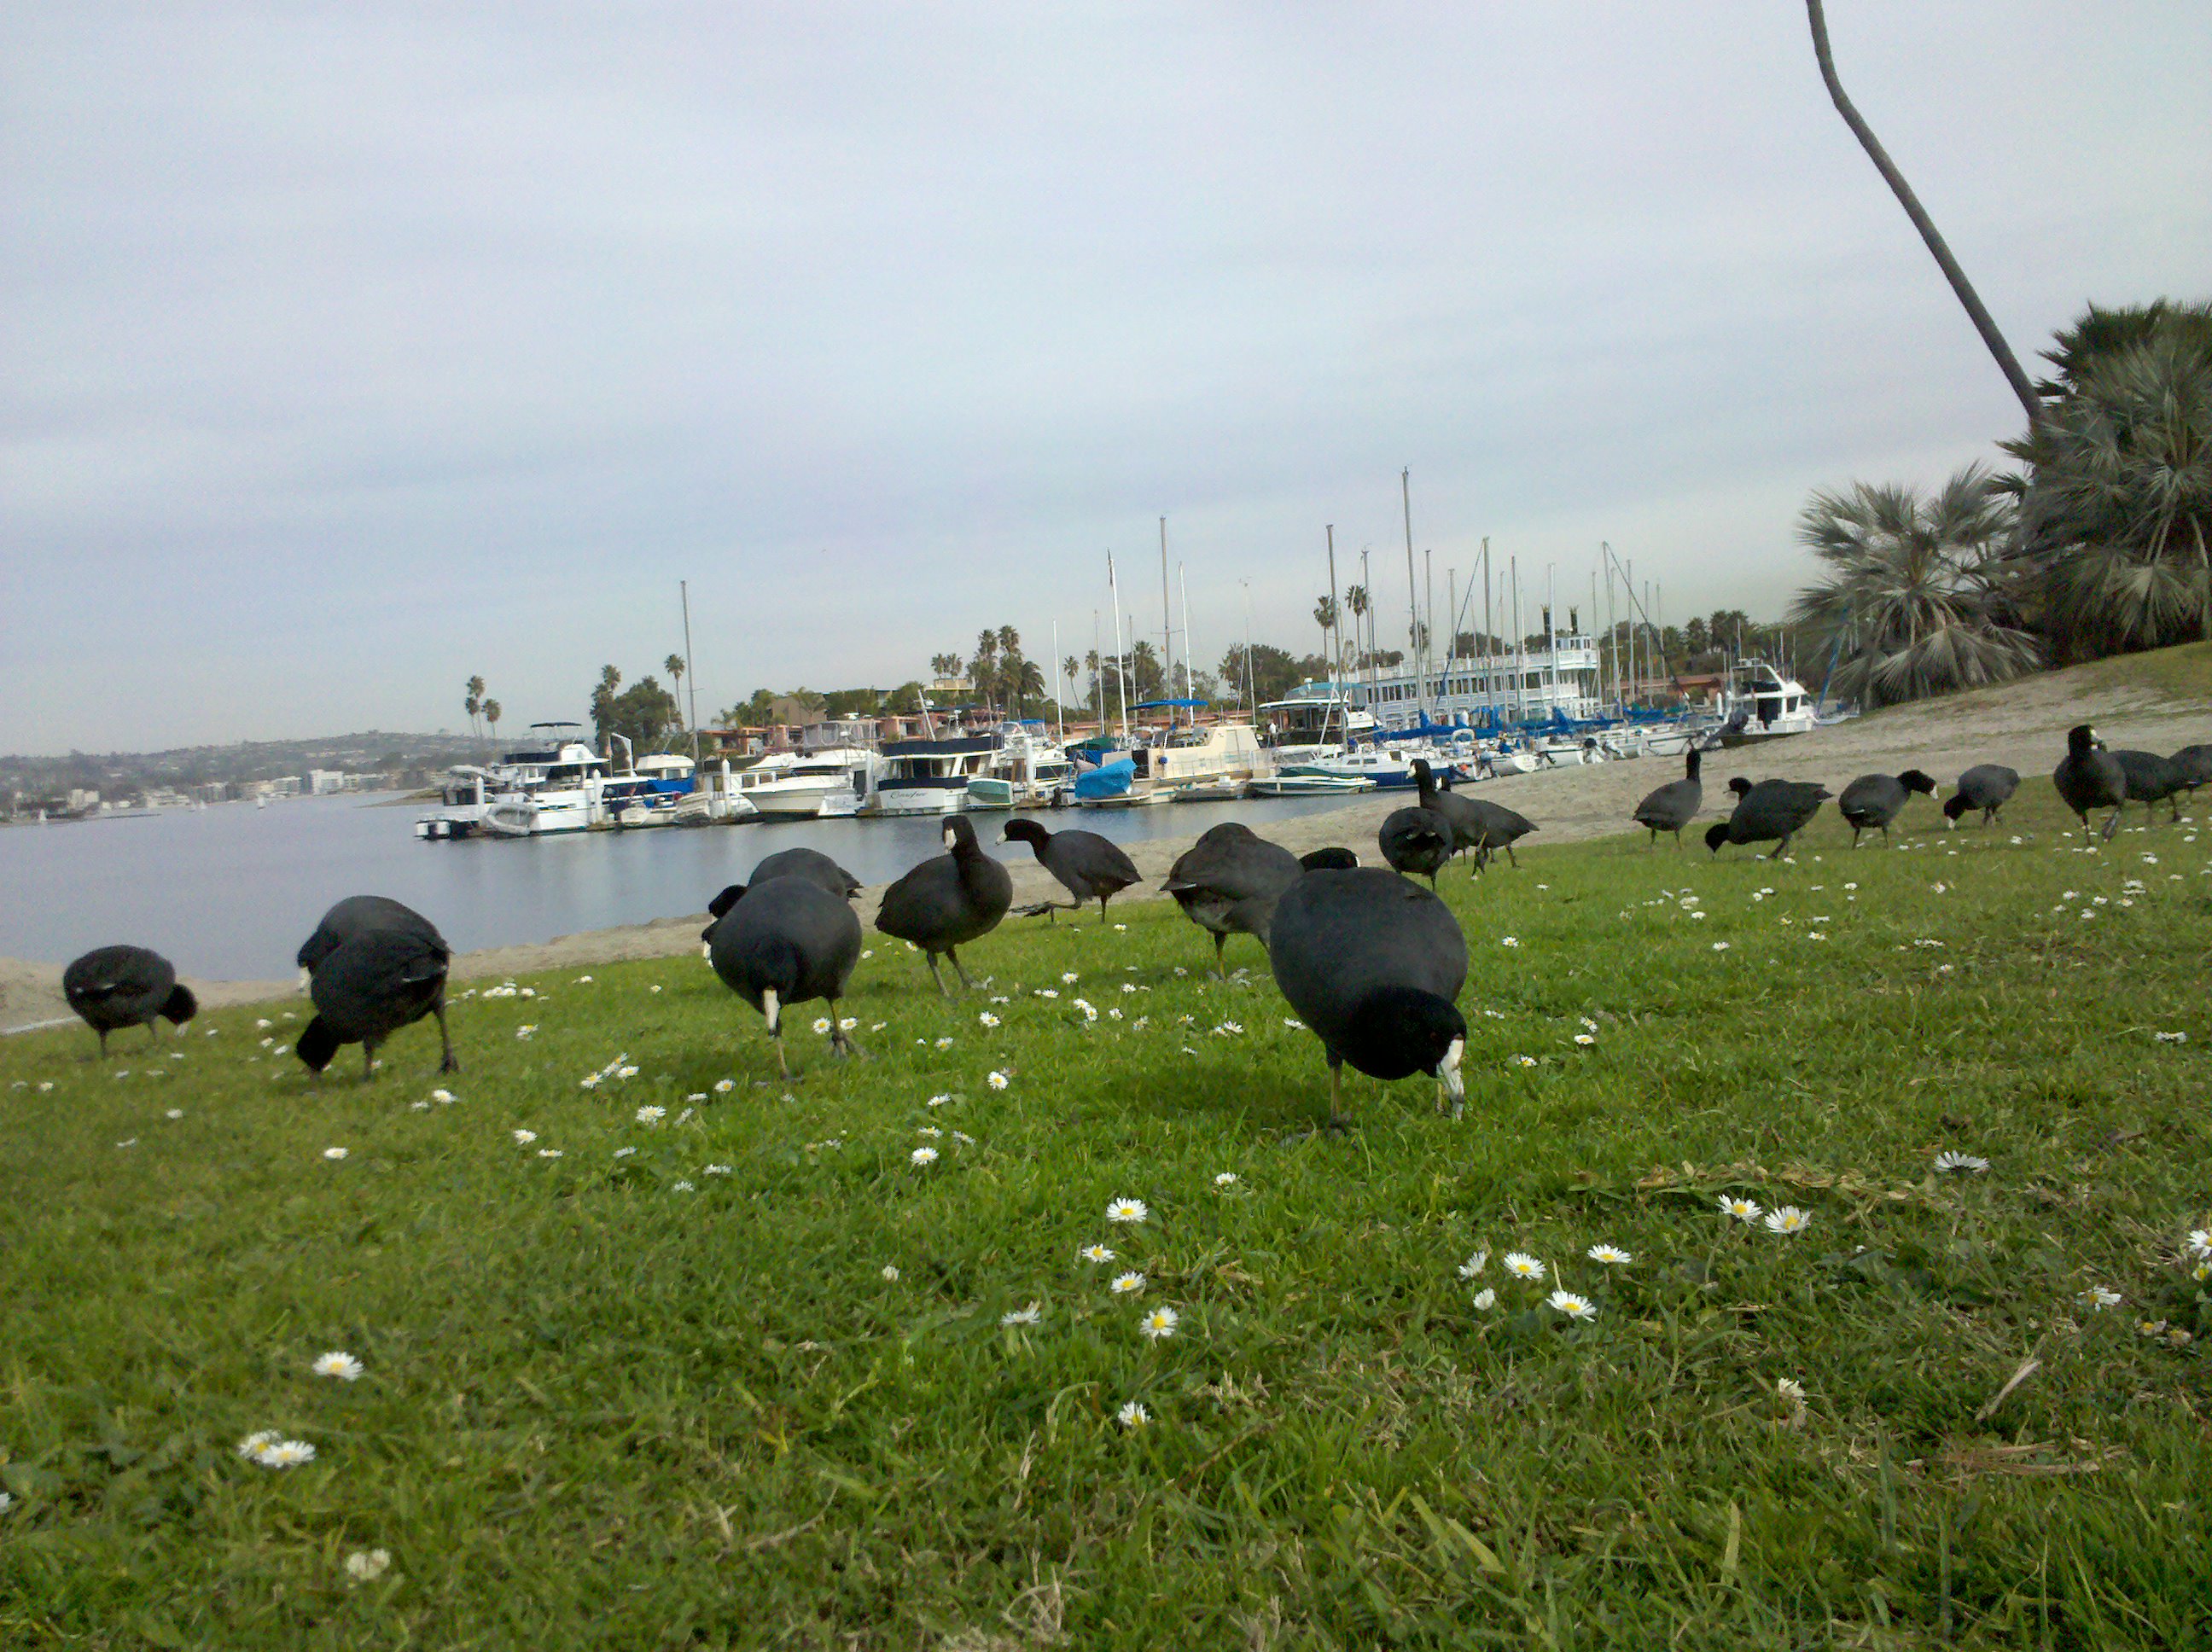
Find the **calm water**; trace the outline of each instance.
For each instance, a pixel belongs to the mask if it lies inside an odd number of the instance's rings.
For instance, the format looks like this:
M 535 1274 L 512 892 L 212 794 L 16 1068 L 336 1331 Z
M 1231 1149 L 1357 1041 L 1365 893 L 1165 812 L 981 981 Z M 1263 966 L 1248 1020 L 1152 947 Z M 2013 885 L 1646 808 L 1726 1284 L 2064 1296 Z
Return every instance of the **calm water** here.
M 541 942 L 560 935 L 701 912 L 709 896 L 773 850 L 803 844 L 828 853 L 867 884 L 887 881 L 941 848 L 941 819 L 842 820 L 574 835 L 521 841 L 419 841 L 411 835 L 417 808 L 358 797 L 291 799 L 259 810 L 238 803 L 154 816 L 0 829 L 0 955 L 61 963 L 96 945 L 125 941 L 152 946 L 187 974 L 210 979 L 279 979 L 291 975 L 297 947 L 332 901 L 356 893 L 386 895 L 422 910 L 459 950 Z M 1053 830 L 1078 825 L 1122 841 L 1194 834 L 1224 818 L 1264 823 L 1342 805 L 1340 798 L 1055 813 L 1046 820 Z M 973 816 L 980 835 L 994 846 L 1007 815 Z M 994 848 L 1010 865 L 1035 862 L 1026 845 Z

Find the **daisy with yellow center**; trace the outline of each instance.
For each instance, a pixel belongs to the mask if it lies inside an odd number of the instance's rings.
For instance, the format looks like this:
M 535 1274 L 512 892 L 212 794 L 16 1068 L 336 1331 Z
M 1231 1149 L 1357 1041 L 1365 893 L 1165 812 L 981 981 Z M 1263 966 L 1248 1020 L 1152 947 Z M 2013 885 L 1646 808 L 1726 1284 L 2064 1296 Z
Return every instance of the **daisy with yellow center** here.
M 1140 1330 L 1148 1339 L 1159 1340 L 1170 1338 L 1176 1335 L 1180 1316 L 1172 1308 L 1162 1307 L 1150 1311 L 1139 1321 Z
M 1595 1317 L 1596 1307 L 1587 1298 L 1565 1290 L 1554 1290 L 1547 1298 L 1548 1305 L 1570 1319 L 1579 1321 L 1585 1321 Z
M 1510 1253 L 1504 1259 L 1504 1265 L 1507 1271 L 1516 1278 L 1528 1280 L 1540 1280 L 1545 1277 L 1546 1266 L 1542 1261 L 1523 1253 Z

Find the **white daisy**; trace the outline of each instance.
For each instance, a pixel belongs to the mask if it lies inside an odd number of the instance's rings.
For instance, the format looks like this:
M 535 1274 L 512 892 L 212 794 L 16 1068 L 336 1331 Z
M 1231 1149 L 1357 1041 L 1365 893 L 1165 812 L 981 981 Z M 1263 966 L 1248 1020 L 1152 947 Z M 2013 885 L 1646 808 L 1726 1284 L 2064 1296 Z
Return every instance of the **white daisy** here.
M 831 1031 L 832 1022 L 828 1017 L 817 1017 L 812 1023 L 812 1030 L 818 1036 L 827 1035 Z
M 648 1126 L 657 1124 L 665 1114 L 665 1108 L 660 1106 L 649 1104 L 639 1108 L 634 1115 L 636 1122 Z
M 616 1068 L 615 1076 L 619 1079 L 626 1081 L 636 1076 L 640 1070 L 635 1065 L 626 1065 Z
M 1809 1224 L 1810 1218 L 1808 1213 L 1793 1206 L 1784 1206 L 1769 1212 L 1765 1218 L 1765 1224 L 1771 1232 L 1785 1236 L 1793 1236 L 1804 1231 Z
M 2212 1256 L 2212 1230 L 2196 1230 L 2191 1231 L 2187 1237 L 2187 1244 L 2191 1253 L 2202 1256 Z
M 1990 1162 L 1984 1157 L 1956 1151 L 1947 1151 L 1937 1154 L 1933 1167 L 1939 1172 L 1963 1172 L 1978 1174 L 1988 1171 Z
M 940 1128 L 931 1126 L 917 1127 L 917 1134 L 928 1138 L 941 1138 L 944 1133 Z
M 1488 1311 L 1495 1305 L 1497 1298 L 1494 1289 L 1486 1288 L 1474 1295 L 1472 1300 L 1472 1306 L 1479 1311 Z
M 239 1455 L 250 1461 L 258 1461 L 261 1453 L 277 1442 L 280 1436 L 275 1430 L 256 1430 L 238 1442 L 235 1450 Z
M 1589 1033 L 1577 1033 L 1573 1038 L 1573 1042 L 1578 1046 L 1587 1047 L 1594 1046 L 1597 1040 Z
M 1305 1030 L 1305 1023 L 1294 1017 L 1284 1017 L 1283 1023 L 1285 1027 L 1291 1030 Z
M 927 1099 L 927 1105 L 933 1108 L 943 1106 L 950 1102 L 953 1099 L 950 1094 L 939 1094 Z
M 1070 971 L 1062 973 L 1060 979 L 1063 984 L 1073 985 L 1078 983 L 1079 980 L 1079 975 L 1076 972 Z
M 1024 1308 L 1007 1312 L 1001 1316 L 1001 1326 L 1009 1327 L 1039 1324 L 1042 1318 L 1041 1304 L 1033 1301 Z
M 725 1078 L 717 1081 L 712 1087 L 715 1094 L 728 1094 L 734 1087 L 734 1079 Z
M 279 1439 L 266 1445 L 252 1459 L 262 1466 L 273 1469 L 283 1469 L 312 1461 L 316 1455 L 315 1447 L 303 1441 Z
M 935 1163 L 939 1157 L 938 1150 L 933 1147 L 924 1146 L 915 1150 L 909 1154 L 910 1163 L 916 1167 L 926 1167 Z
M 1590 1247 L 1586 1254 L 1589 1259 L 1606 1265 L 1624 1266 L 1632 1262 L 1632 1254 L 1611 1244 L 1601 1243 Z
M 1147 1313 L 1139 1321 L 1140 1331 L 1148 1339 L 1159 1340 L 1174 1337 L 1179 1323 L 1179 1315 L 1172 1308 L 1160 1307 Z
M 526 1040 L 532 1037 L 538 1029 L 537 1025 L 533 1023 L 517 1026 L 515 1036 L 518 1040 Z
M 379 1548 L 372 1551 L 356 1552 L 348 1556 L 344 1564 L 347 1573 L 356 1580 L 363 1582 L 373 1581 L 389 1567 L 391 1558 L 387 1550 Z
M 672 1184 L 672 1191 L 678 1193 L 688 1193 L 696 1191 L 695 1184 L 687 1179 L 677 1181 Z
M 1082 1258 L 1094 1264 L 1103 1264 L 1115 1260 L 1117 1253 L 1109 1247 L 1095 1242 L 1081 1248 L 1079 1253 Z
M 896 1266 L 887 1264 L 880 1271 L 882 1278 L 887 1282 L 897 1282 L 900 1278 L 900 1271 Z
M 1735 1197 L 1722 1196 L 1718 1202 L 1723 1213 L 1747 1224 L 1757 1220 L 1763 1212 L 1761 1206 L 1753 1200 L 1739 1196 Z
M 1000 1023 L 1000 1017 L 989 1011 L 980 1012 L 978 1018 L 979 1023 L 987 1028 L 997 1028 Z
M 1718 941 L 1712 944 L 1711 950 L 1717 952 L 1725 951 L 1730 949 L 1730 943 L 1724 941 Z
M 1507 1254 L 1503 1260 L 1505 1269 L 1517 1278 L 1528 1280 L 1541 1280 L 1546 1275 L 1546 1266 L 1542 1261 L 1526 1254 L 1516 1252 Z
M 2180 1044 L 2187 1042 L 2187 1035 L 2185 1031 L 2174 1031 L 2171 1032 L 2158 1032 L 2154 1035 L 2157 1042 Z
M 1109 1222 L 1124 1224 L 1142 1224 L 1149 1218 L 1149 1206 L 1141 1200 L 1124 1197 L 1113 1200 L 1106 1208 L 1105 1218 Z
M 954 1041 L 950 1036 L 938 1037 L 934 1042 L 933 1047 L 939 1049 L 951 1048 Z
M 1540 1065 L 1535 1058 L 1522 1054 L 1511 1058 L 1510 1064 L 1524 1068 L 1532 1068 Z
M 580 1087 L 589 1090 L 597 1088 L 601 1082 L 601 1077 L 598 1072 L 586 1076 L 579 1081 Z
M 1010 1081 L 1007 1074 L 1002 1071 L 994 1070 L 987 1076 L 987 1084 L 994 1090 L 1003 1090 L 1007 1088 Z
M 1216 1187 L 1224 1188 L 1237 1185 L 1240 1180 L 1237 1173 L 1225 1171 L 1217 1174 L 1213 1178 L 1213 1182 Z
M 1490 1256 L 1486 1250 L 1477 1250 L 1469 1256 L 1467 1260 L 1459 1266 L 1457 1272 L 1461 1278 L 1470 1280 L 1477 1277 L 1484 1271 Z
M 185 1115 L 183 1109 L 179 1108 L 171 1108 L 167 1110 L 164 1116 L 172 1121 L 181 1120 Z
M 1549 1306 L 1572 1320 L 1587 1321 L 1595 1317 L 1596 1308 L 1588 1298 L 1564 1290 L 1554 1290 L 1547 1299 Z
M 732 1174 L 732 1166 L 724 1163 L 708 1163 L 703 1167 L 703 1174 L 716 1176 L 726 1176 Z
M 538 1139 L 536 1132 L 525 1128 L 516 1128 L 511 1133 L 514 1139 L 518 1145 L 526 1145 L 535 1142 Z
M 612 1155 L 617 1160 L 634 1155 L 638 1150 L 634 1146 L 623 1146 L 615 1149 Z
M 1124 1404 L 1116 1412 L 1115 1419 L 1122 1427 L 1133 1429 L 1148 1424 L 1152 1419 L 1147 1408 L 1140 1402 L 1131 1400 Z
M 318 1357 L 312 1364 L 311 1370 L 314 1374 L 350 1382 L 358 1380 L 365 1370 L 361 1362 L 349 1353 L 340 1351 L 333 1351 Z
M 1501 938 L 1500 944 L 1504 947 L 1510 948 L 1517 948 L 1520 944 L 1516 938 L 1510 935 Z
M 555 1148 L 540 1148 L 536 1155 L 542 1159 L 557 1159 L 563 1157 L 564 1150 Z
M 324 1150 L 323 1156 L 326 1160 L 337 1161 L 344 1159 L 348 1157 L 349 1150 L 343 1146 L 332 1146 Z
M 1142 1272 L 1130 1272 L 1118 1275 L 1111 1281 L 1109 1288 L 1113 1293 L 1118 1295 L 1136 1293 L 1143 1290 L 1146 1278 Z

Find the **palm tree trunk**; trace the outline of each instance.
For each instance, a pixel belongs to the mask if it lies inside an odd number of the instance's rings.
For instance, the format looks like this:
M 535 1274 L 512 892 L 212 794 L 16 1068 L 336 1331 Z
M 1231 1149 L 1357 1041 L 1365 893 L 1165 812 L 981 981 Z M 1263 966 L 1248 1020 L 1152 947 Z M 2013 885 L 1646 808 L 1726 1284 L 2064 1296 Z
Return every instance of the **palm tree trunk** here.
M 1887 183 L 1939 265 L 2024 409 L 2031 429 L 2040 424 L 2042 404 L 2021 364 L 1907 182 L 1844 91 L 1834 68 L 1821 0 L 1806 0 L 1820 70 L 1836 107 Z

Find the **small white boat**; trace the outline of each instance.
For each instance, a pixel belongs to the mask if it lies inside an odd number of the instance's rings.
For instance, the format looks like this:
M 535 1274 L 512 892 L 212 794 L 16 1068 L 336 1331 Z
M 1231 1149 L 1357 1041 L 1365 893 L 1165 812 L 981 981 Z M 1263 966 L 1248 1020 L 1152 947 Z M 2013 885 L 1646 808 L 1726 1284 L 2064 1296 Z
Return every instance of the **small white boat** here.
M 1311 769 L 1255 777 L 1246 786 L 1249 795 L 1255 799 L 1357 793 L 1376 789 L 1376 781 L 1363 775 L 1326 774 Z
M 893 742 L 884 748 L 884 770 L 873 794 L 862 807 L 862 812 L 880 816 L 936 815 L 965 811 L 969 782 L 983 774 L 1001 742 L 996 734 Z
M 1820 725 L 1814 697 L 1796 680 L 1760 659 L 1739 659 L 1731 669 L 1721 698 L 1719 744 L 1727 748 L 1808 732 Z
M 825 746 L 810 752 L 780 752 L 769 754 L 752 765 L 736 771 L 740 793 L 761 816 L 769 818 L 812 818 L 848 816 L 859 811 L 884 770 L 884 761 L 875 752 L 861 746 Z
M 581 726 L 561 722 L 531 725 L 532 732 L 543 732 L 539 745 L 508 753 L 488 768 L 463 765 L 451 770 L 441 789 L 441 806 L 416 821 L 416 836 L 430 841 L 453 841 L 475 835 L 527 836 L 586 830 L 603 817 L 601 794 L 610 777 L 611 764 L 576 738 Z
M 1009 721 L 997 731 L 1002 744 L 991 755 L 986 770 L 967 783 L 965 808 L 972 811 L 1002 811 L 1052 806 L 1073 781 L 1076 766 L 1063 750 L 1046 736 L 1042 721 Z

